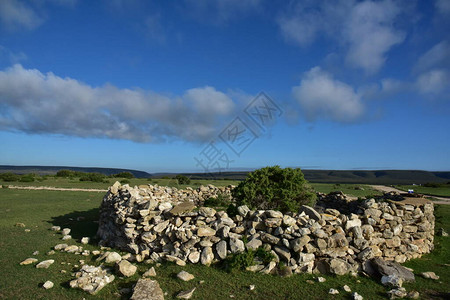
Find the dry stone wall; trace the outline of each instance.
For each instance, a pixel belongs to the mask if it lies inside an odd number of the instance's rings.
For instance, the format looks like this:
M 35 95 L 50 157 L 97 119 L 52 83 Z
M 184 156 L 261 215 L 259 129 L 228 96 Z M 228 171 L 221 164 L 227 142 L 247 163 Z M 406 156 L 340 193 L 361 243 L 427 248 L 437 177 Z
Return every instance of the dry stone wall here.
M 207 265 L 224 259 L 231 254 L 261 247 L 274 254 L 275 261 L 267 265 L 259 264 L 248 269 L 268 273 L 273 269 L 278 261 L 282 261 L 294 273 L 318 271 L 324 273 L 344 274 L 363 271 L 367 262 L 378 257 L 388 261 L 402 263 L 411 258 L 417 258 L 433 249 L 434 227 L 433 203 L 424 199 L 408 199 L 401 201 L 378 201 L 371 199 L 353 203 L 353 213 L 341 213 L 338 209 L 323 207 L 327 197 L 321 196 L 322 209 L 303 206 L 298 213 L 283 214 L 275 210 L 254 211 L 245 206 L 238 207 L 238 214 L 231 218 L 226 212 L 200 206 L 205 199 L 223 194 L 230 198 L 232 187 L 220 188 L 209 186 L 183 190 L 149 185 L 136 187 L 116 183 L 110 188 L 101 205 L 98 235 L 103 245 L 114 247 L 133 253 L 137 261 L 166 259 L 181 264 L 188 262 Z M 336 206 L 336 195 L 332 195 L 334 206 Z

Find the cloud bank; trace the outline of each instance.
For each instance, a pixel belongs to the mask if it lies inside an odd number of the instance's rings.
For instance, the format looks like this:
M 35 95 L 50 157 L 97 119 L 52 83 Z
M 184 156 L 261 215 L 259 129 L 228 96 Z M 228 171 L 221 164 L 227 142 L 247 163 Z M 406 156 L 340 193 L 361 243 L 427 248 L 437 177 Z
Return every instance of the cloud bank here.
M 361 101 L 361 97 L 355 92 L 353 88 L 345 83 L 335 79 L 328 73 L 324 71 L 319 67 L 314 67 L 304 75 L 299 86 L 292 88 L 293 96 L 300 105 L 308 121 L 313 121 L 317 119 L 328 119 L 339 122 L 349 123 L 357 121 L 361 118 L 364 113 L 364 107 Z
M 187 90 L 183 95 L 176 97 L 169 97 L 146 90 L 134 89 L 120 89 L 111 85 L 93 87 L 71 78 L 62 78 L 52 73 L 44 74 L 35 69 L 26 69 L 19 64 L 0 72 L 0 130 L 17 131 L 34 134 L 58 134 L 71 136 L 120 139 L 138 142 L 159 142 L 174 138 L 189 141 L 204 141 L 210 138 L 234 110 L 235 105 L 230 96 L 209 86 Z
M 378 1 L 367 1 L 361 2 L 352 0 L 322 1 L 301 1 L 296 3 L 285 13 L 279 17 L 278 22 L 282 33 L 285 38 L 303 47 L 308 46 L 324 34 L 328 38 L 336 41 L 344 50 L 347 63 L 352 66 L 362 69 L 368 73 L 375 73 L 383 66 L 386 60 L 386 55 L 392 47 L 403 42 L 405 38 L 405 33 L 395 27 L 395 20 L 403 12 L 395 2 L 390 0 Z

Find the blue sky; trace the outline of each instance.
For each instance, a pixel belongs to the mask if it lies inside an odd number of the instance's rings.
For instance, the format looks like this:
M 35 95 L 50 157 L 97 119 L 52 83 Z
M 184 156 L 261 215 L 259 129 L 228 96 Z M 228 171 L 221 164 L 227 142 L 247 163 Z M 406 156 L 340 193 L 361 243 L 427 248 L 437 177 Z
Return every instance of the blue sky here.
M 335 1 L 203 0 L 166 1 L 122 0 L 87 1 L 77 0 L 1 0 L 0 8 L 0 164 L 88 166 L 128 168 L 154 172 L 218 171 L 249 169 L 272 165 L 320 169 L 405 169 L 450 170 L 450 0 L 420 1 L 364 1 L 342 0 Z

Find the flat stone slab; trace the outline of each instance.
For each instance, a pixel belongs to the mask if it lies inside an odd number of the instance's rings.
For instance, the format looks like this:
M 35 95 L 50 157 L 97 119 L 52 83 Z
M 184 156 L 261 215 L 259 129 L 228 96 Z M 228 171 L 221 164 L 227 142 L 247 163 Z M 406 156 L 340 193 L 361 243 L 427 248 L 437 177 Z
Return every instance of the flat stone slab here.
M 177 205 L 169 211 L 173 215 L 178 215 L 182 213 L 190 211 L 195 208 L 195 204 L 193 202 L 187 201 L 185 202 L 183 202 Z
M 130 299 L 133 300 L 164 300 L 164 294 L 157 281 L 146 278 L 140 278 L 134 288 L 133 293 Z

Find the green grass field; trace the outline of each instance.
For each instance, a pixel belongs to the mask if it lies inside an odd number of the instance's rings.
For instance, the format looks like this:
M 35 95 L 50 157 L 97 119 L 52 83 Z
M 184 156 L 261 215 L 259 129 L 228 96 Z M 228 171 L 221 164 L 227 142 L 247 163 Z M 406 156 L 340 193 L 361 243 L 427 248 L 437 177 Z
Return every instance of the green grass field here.
M 94 262 L 95 258 L 58 252 L 52 256 L 45 255 L 53 246 L 61 242 L 61 235 L 50 231 L 50 227 L 54 225 L 71 228 L 73 239 L 68 243 L 80 245 L 79 240 L 84 236 L 94 237 L 97 228 L 98 208 L 104 193 L 80 192 L 38 191 L 0 189 L 0 264 L 2 268 L 0 279 L 0 299 L 127 299 L 130 295 L 120 295 L 119 290 L 123 288 L 130 288 L 150 266 L 140 264 L 136 275 L 126 279 L 118 278 L 95 296 L 68 287 L 68 282 L 72 279 L 71 272 L 77 269 L 76 265 L 82 258 L 89 264 L 99 264 Z M 197 265 L 177 266 L 173 264 L 164 264 L 156 269 L 158 282 L 167 294 L 166 299 L 174 299 L 177 293 L 188 288 L 197 287 L 192 299 L 230 299 L 231 294 L 236 299 L 349 299 L 349 294 L 342 290 L 342 285 L 347 284 L 366 299 L 384 299 L 386 289 L 380 284 L 369 278 L 345 276 L 323 276 L 328 280 L 324 283 L 318 283 L 313 275 L 297 275 L 287 278 L 239 271 L 228 273 L 218 266 L 208 267 Z M 416 283 L 407 285 L 407 289 L 420 291 L 423 299 L 445 299 L 444 293 L 449 293 L 450 272 L 448 267 L 443 264 L 450 264 L 450 238 L 436 237 L 436 251 L 422 258 L 405 264 L 414 268 L 417 274 L 423 271 L 434 271 L 442 278 L 436 282 L 418 277 Z M 33 251 L 40 251 L 36 256 L 39 260 L 54 259 L 55 263 L 47 269 L 37 269 L 33 266 L 19 266 L 20 261 L 32 256 Z M 442 227 L 450 233 L 450 206 L 438 206 L 436 210 L 437 220 L 437 228 Z M 185 270 L 195 275 L 195 279 L 189 282 L 182 282 L 175 277 L 180 270 Z M 52 280 L 56 284 L 51 290 L 43 290 L 39 285 L 47 280 Z M 329 288 L 340 289 L 340 294 L 335 296 L 328 295 Z M 94 242 L 90 245 L 85 245 L 85 249 L 98 249 Z M 25 223 L 25 228 L 15 226 L 17 222 Z M 252 292 L 248 288 L 252 283 L 257 287 Z M 306 280 L 314 280 L 314 284 L 307 283 Z M 24 232 L 28 228 L 32 232 Z M 200 284 L 201 279 L 206 282 Z
M 420 186 L 414 185 L 416 186 L 410 185 L 400 185 L 395 187 L 399 189 L 401 190 L 407 191 L 412 188 L 416 193 L 431 195 L 436 196 L 446 197 L 450 197 L 450 184 L 442 184 L 441 186 L 437 187 L 430 187 Z
M 31 186 L 43 186 L 63 188 L 103 189 L 106 189 L 116 181 L 124 180 L 124 178 L 107 178 L 105 183 L 85 181 L 81 181 L 77 178 L 69 179 L 71 178 L 55 177 L 52 176 L 42 181 L 26 182 L 14 181 L 16 182 L 10 182 L 0 181 L 0 185 Z M 191 183 L 187 185 L 185 184 L 181 185 L 174 179 L 140 179 L 134 178 L 129 180 L 129 186 L 152 184 L 152 185 L 157 184 L 161 186 L 169 186 L 179 188 L 185 188 L 189 186 L 195 188 L 201 185 L 211 184 L 218 186 L 238 185 L 240 181 L 230 180 L 191 180 Z M 329 193 L 333 191 L 341 191 L 350 196 L 359 197 L 382 194 L 367 185 L 349 184 L 336 184 L 312 183 L 311 186 L 317 191 L 324 193 Z

